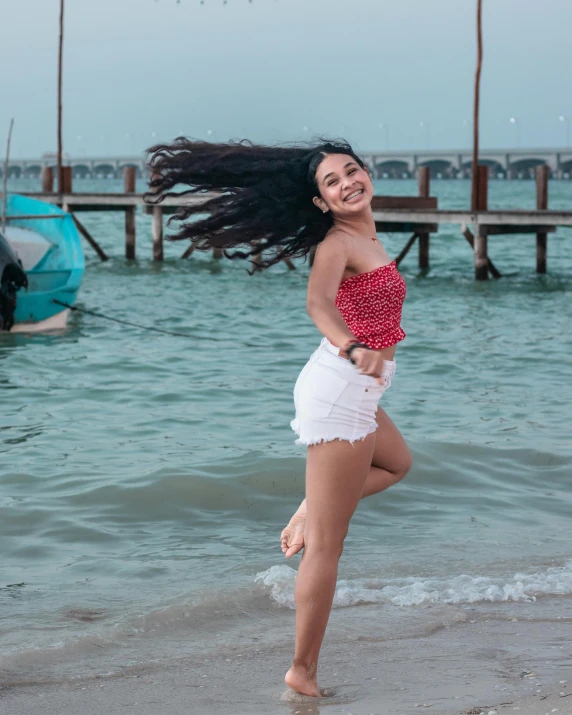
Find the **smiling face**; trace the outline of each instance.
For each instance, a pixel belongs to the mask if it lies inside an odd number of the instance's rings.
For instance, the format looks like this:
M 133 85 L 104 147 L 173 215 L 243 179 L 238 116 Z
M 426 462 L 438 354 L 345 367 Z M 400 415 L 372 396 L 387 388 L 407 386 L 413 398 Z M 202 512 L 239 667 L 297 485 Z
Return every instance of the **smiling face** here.
M 360 166 L 352 156 L 343 154 L 331 154 L 326 156 L 317 168 L 315 177 L 320 196 L 313 199 L 315 205 L 323 211 L 326 210 L 331 211 L 334 216 L 343 217 L 349 217 L 353 214 L 357 214 L 369 207 L 373 196 L 373 185 L 368 171 Z

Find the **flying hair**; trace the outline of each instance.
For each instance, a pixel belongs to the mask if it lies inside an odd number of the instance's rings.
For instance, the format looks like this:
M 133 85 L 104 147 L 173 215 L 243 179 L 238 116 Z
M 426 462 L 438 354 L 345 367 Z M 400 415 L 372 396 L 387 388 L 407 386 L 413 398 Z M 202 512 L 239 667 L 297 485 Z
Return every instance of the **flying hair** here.
M 364 164 L 346 140 L 319 138 L 311 142 L 274 146 L 259 145 L 247 140 L 213 143 L 181 137 L 168 144 L 158 144 L 147 149 L 150 174 L 149 190 L 145 195 L 146 203 L 157 204 L 167 197 L 189 197 L 168 221 L 179 223 L 179 230 L 167 238 L 173 241 L 189 239 L 196 249 L 204 251 L 216 248 L 222 249 L 226 258 L 241 259 L 259 257 L 259 268 L 268 268 L 285 258 L 306 257 L 311 248 L 322 241 L 333 223 L 330 213 L 324 213 L 314 205 L 313 198 L 320 195 L 316 180 L 316 171 L 325 157 L 331 154 L 347 154 L 364 169 Z

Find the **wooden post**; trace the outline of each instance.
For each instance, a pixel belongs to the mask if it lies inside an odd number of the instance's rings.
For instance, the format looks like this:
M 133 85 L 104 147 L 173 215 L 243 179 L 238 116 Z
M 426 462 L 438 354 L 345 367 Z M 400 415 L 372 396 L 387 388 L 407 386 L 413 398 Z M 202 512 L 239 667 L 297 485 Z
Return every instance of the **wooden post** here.
M 255 255 L 251 260 L 254 266 L 253 268 L 253 272 L 260 270 L 260 266 L 262 262 L 262 253 L 258 253 L 260 254 Z M 258 240 L 257 243 L 259 243 Z
M 134 206 L 125 211 L 125 258 L 130 260 L 135 259 L 136 253 L 136 207 Z M 136 190 L 136 167 L 124 167 L 124 192 L 134 194 Z
M 191 256 L 195 249 L 195 247 L 192 243 L 185 251 L 180 258 L 185 259 Z
M 93 237 L 85 227 L 73 213 L 71 213 L 72 218 L 78 230 L 88 242 L 94 249 L 102 261 L 108 260 L 108 257 L 103 249 L 98 244 Z M 67 205 L 64 205 L 64 210 L 68 210 Z
M 63 160 L 62 123 L 62 87 L 63 65 L 63 49 L 64 27 L 64 0 L 60 0 L 59 37 L 58 74 L 58 95 L 57 99 L 58 103 L 57 129 L 58 135 L 57 162 L 58 193 L 66 193 L 64 189 Z
M 463 223 L 461 227 L 461 232 L 473 250 L 474 250 L 474 237 L 472 233 L 468 227 Z M 488 257 L 488 267 L 489 271 L 493 277 L 497 279 L 501 277 L 501 273 L 497 269 Z
M 124 169 L 124 189 L 125 193 L 135 193 L 136 189 L 136 167 L 130 166 L 125 166 Z
M 151 211 L 152 217 L 152 231 L 153 253 L 153 261 L 163 261 L 163 212 L 160 204 L 154 204 Z M 150 181 L 152 181 L 159 176 L 158 175 L 151 173 Z M 156 188 L 151 190 L 156 193 Z
M 42 192 L 45 193 L 53 193 L 54 187 L 54 172 L 52 167 L 43 166 L 41 170 Z
M 153 252 L 153 261 L 163 261 L 163 213 L 161 205 L 158 204 L 153 206 L 152 215 L 152 230 Z
M 489 262 L 487 252 L 488 237 L 485 228 L 481 226 L 477 222 L 474 246 L 475 280 L 487 280 Z M 488 210 L 488 177 L 489 169 L 487 165 L 479 165 L 477 169 L 477 176 L 475 177 L 477 189 L 476 200 L 476 211 L 484 211 Z
M 536 201 L 538 210 L 546 210 L 548 207 L 548 186 L 549 170 L 547 165 L 536 166 Z M 547 267 L 547 232 L 537 232 L 536 237 L 536 267 L 537 273 L 546 273 Z
M 489 169 L 488 165 L 478 165 L 478 188 L 476 209 L 479 211 L 488 211 L 488 189 Z
M 419 233 L 419 269 L 429 269 L 429 233 Z M 430 193 L 430 167 L 419 167 L 418 172 L 418 181 L 419 197 L 429 197 Z
M 59 185 L 60 193 L 67 194 L 72 194 L 73 182 L 72 166 L 62 166 L 61 169 L 61 174 L 62 180 Z
M 477 224 L 476 227 L 476 234 L 474 244 L 475 280 L 486 280 L 488 277 L 487 237 L 486 230 Z
M 477 208 L 479 189 L 478 183 L 480 178 L 478 170 L 479 148 L 479 120 L 480 98 L 480 84 L 483 56 L 482 21 L 482 0 L 477 0 L 477 64 L 475 73 L 474 92 L 473 123 L 473 148 L 471 178 L 472 183 L 471 188 L 471 211 L 479 210 Z
M 419 234 L 414 233 L 410 238 L 400 253 L 395 260 L 397 268 L 398 267 L 409 251 Z
M 10 123 L 10 127 L 8 136 L 6 154 L 4 166 L 3 179 L 2 209 L 1 228 L 2 232 L 5 233 L 6 229 L 7 209 L 7 184 L 9 169 L 9 164 L 11 140 L 12 132 L 14 123 L 14 119 L 12 118 Z

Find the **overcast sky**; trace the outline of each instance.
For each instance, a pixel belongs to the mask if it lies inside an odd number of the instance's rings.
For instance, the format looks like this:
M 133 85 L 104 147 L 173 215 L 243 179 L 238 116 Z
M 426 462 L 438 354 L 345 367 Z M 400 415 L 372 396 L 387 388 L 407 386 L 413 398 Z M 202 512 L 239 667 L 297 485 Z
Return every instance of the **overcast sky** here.
M 359 150 L 434 148 L 464 148 L 469 146 L 475 59 L 475 0 L 226 0 L 113 0 L 66 0 L 64 91 L 64 150 L 75 156 L 138 152 L 158 140 L 169 140 L 178 134 L 221 140 L 243 136 L 267 143 L 321 133 L 347 136 Z M 572 3 L 568 0 L 484 0 L 484 60 L 481 107 L 481 143 L 483 147 L 564 146 L 567 126 L 558 116 L 572 117 Z M 59 0 L 0 0 L 0 146 L 4 145 L 11 116 L 16 120 L 11 154 L 15 158 L 33 157 L 57 148 L 57 53 Z

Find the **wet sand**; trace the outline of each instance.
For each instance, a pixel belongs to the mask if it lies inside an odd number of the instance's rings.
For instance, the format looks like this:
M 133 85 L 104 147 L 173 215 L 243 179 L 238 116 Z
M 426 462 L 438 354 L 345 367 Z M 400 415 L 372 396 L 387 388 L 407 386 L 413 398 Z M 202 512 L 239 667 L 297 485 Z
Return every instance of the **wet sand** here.
M 370 636 L 347 637 L 347 612 L 334 612 L 322 655 L 320 684 L 327 694 L 320 702 L 294 695 L 281 684 L 290 661 L 292 644 L 272 648 L 233 645 L 225 652 L 202 658 L 189 657 L 140 669 L 126 669 L 122 676 L 57 683 L 11 687 L 5 684 L 0 693 L 0 711 L 5 715 L 91 715 L 135 712 L 139 715 L 190 715 L 257 715 L 341 713 L 355 715 L 410 715 L 423 712 L 469 715 L 515 713 L 519 715 L 572 715 L 572 619 L 549 615 L 542 619 L 511 619 L 503 609 L 435 630 L 429 635 L 380 641 Z M 562 600 L 558 611 L 566 613 L 567 600 Z

